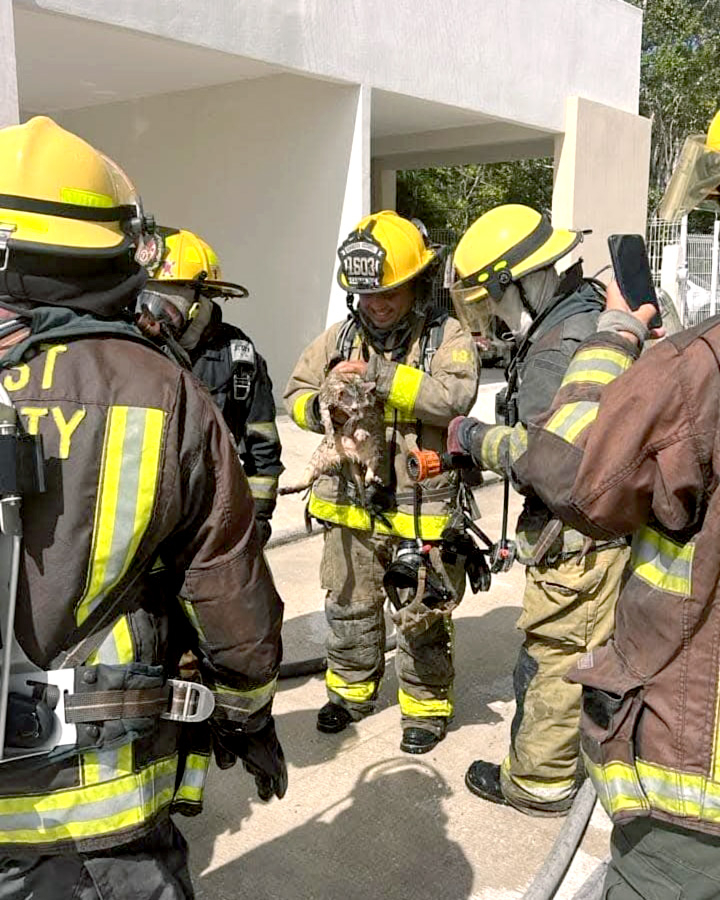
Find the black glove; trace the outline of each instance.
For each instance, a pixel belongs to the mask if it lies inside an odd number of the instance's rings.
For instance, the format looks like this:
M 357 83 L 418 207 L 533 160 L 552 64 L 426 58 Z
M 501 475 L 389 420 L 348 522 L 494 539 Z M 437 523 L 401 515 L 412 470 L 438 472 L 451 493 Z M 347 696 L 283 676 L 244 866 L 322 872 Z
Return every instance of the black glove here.
M 271 524 L 269 520 L 262 518 L 256 518 L 256 525 L 261 547 L 264 548 L 270 538 L 272 531 Z
M 271 716 L 260 730 L 249 734 L 228 722 L 212 721 L 213 745 L 216 762 L 219 768 L 226 769 L 233 766 L 237 758 L 241 759 L 246 770 L 254 777 L 259 798 L 267 802 L 274 795 L 280 799 L 286 794 L 288 779 L 284 755 L 275 730 L 274 720 Z

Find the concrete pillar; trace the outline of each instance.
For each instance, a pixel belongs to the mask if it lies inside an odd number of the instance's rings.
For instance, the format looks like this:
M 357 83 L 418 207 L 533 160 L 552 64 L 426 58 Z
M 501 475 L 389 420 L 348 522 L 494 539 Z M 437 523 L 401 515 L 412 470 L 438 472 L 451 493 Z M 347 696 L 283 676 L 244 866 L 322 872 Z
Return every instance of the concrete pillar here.
M 645 236 L 646 226 L 651 122 L 647 119 L 577 97 L 570 97 L 566 102 L 564 135 L 557 138 L 555 152 L 555 177 L 552 212 L 553 224 L 557 227 L 592 230 L 574 254 L 575 258 L 583 257 L 585 274 L 591 275 L 609 263 L 607 236 L 612 233 L 639 233 Z
M 0 0 L 0 127 L 19 123 L 19 115 L 14 27 L 12 2 L 8 0 Z
M 361 85 L 357 90 L 357 104 L 352 146 L 348 163 L 345 193 L 336 245 L 339 246 L 360 219 L 371 212 L 371 173 L 370 140 L 371 108 L 371 88 Z M 333 272 L 327 311 L 326 322 L 328 326 L 344 318 L 347 313 L 345 292 L 341 289 L 336 280 L 337 268 L 337 256 Z
M 397 182 L 395 170 L 383 167 L 381 163 L 373 160 L 372 169 L 372 211 L 391 210 L 395 210 L 397 203 Z

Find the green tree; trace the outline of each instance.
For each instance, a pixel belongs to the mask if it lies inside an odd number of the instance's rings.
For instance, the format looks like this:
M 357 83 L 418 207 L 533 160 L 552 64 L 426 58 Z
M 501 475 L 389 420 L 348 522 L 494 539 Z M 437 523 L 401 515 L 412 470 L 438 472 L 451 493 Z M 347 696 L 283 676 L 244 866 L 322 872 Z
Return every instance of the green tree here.
M 408 217 L 418 217 L 431 229 L 451 229 L 460 234 L 476 218 L 495 206 L 505 203 L 524 203 L 539 209 L 550 208 L 552 195 L 553 159 L 532 159 L 517 162 L 443 167 L 399 172 L 397 182 L 397 210 Z
M 677 162 L 685 138 L 689 133 L 704 133 L 714 113 L 720 106 L 720 0 L 630 0 L 633 4 L 642 8 L 644 15 L 641 67 L 640 113 L 652 120 L 649 211 L 655 210 Z

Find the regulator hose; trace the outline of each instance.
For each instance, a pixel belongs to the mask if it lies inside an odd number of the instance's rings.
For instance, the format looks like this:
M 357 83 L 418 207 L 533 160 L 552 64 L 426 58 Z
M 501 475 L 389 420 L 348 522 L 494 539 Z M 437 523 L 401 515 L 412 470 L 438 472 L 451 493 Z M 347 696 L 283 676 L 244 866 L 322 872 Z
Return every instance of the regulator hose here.
M 592 781 L 588 777 L 577 794 L 570 811 L 558 835 L 552 848 L 530 886 L 523 896 L 522 900 L 553 900 L 580 845 L 594 808 L 597 797 Z

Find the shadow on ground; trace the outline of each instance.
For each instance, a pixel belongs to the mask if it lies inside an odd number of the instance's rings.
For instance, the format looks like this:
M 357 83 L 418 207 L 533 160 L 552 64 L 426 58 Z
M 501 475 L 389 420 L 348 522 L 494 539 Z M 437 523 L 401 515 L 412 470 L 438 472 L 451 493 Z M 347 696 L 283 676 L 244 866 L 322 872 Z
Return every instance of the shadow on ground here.
M 225 900 L 250 895 L 256 900 L 297 900 L 301 898 L 360 900 L 383 897 L 387 900 L 466 900 L 472 895 L 473 871 L 459 844 L 448 839 L 443 801 L 452 794 L 445 780 L 433 766 L 404 757 L 372 764 L 362 771 L 348 795 L 331 804 L 307 822 L 196 879 L 198 900 Z M 283 815 L 279 804 L 275 814 Z

